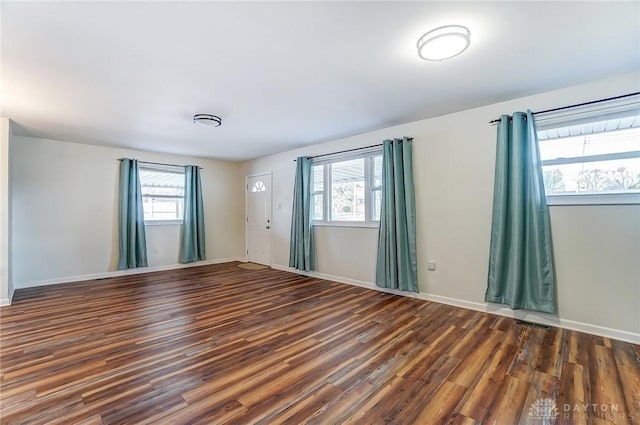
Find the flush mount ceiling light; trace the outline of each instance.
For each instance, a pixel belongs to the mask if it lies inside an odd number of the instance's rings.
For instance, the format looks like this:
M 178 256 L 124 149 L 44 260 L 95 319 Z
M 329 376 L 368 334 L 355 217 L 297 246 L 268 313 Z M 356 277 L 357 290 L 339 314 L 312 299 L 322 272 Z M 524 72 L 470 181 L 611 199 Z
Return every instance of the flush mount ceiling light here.
M 446 25 L 434 29 L 426 33 L 418 40 L 417 44 L 418 54 L 422 59 L 430 61 L 440 61 L 454 57 L 462 53 L 469 47 L 470 41 L 470 32 L 468 28 L 460 25 Z
M 196 114 L 193 118 L 193 123 L 201 126 L 212 127 L 219 127 L 222 123 L 222 119 L 218 116 L 207 114 Z

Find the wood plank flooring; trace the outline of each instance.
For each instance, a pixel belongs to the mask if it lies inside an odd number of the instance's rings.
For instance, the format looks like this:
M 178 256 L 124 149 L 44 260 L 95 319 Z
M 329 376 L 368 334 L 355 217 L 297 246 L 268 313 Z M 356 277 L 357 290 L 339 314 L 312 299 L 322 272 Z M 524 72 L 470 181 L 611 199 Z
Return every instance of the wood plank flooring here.
M 17 291 L 13 306 L 0 308 L 0 420 L 2 424 L 445 424 L 640 424 L 640 346 L 571 331 L 518 324 L 516 320 L 273 270 L 246 270 L 229 263 Z

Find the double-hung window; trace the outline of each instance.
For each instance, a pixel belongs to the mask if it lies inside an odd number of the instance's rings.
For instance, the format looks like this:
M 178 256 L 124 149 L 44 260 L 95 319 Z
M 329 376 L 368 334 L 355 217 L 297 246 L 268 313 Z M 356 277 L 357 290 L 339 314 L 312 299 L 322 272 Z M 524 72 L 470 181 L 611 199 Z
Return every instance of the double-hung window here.
M 181 222 L 183 218 L 184 204 L 184 191 L 185 177 L 184 170 L 180 167 L 173 167 L 147 166 L 141 167 L 139 172 L 140 178 L 145 222 L 157 224 Z
M 565 114 L 537 119 L 539 145 L 547 202 L 551 205 L 609 204 L 629 204 L 640 203 L 640 110 L 638 100 L 626 99 L 615 104 L 601 105 L 596 109 L 571 110 Z
M 314 162 L 312 173 L 313 182 L 312 189 L 312 217 L 315 224 L 354 225 L 377 226 L 380 216 L 382 176 L 382 154 L 380 148 L 360 151 L 356 154 L 324 157 L 320 158 Z

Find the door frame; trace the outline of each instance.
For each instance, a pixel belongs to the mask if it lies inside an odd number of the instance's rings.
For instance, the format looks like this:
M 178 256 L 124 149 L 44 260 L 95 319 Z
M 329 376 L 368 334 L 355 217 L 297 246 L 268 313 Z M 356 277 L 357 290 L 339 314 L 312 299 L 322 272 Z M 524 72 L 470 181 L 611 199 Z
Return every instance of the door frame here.
M 248 199 L 249 187 L 248 182 L 249 178 L 264 176 L 268 176 L 269 182 L 269 192 L 270 196 L 269 205 L 269 214 L 271 222 L 271 229 L 269 229 L 268 243 L 269 247 L 269 268 L 272 264 L 272 244 L 271 231 L 273 228 L 273 180 L 272 171 L 266 171 L 268 172 L 263 172 L 251 174 L 245 176 L 245 226 L 245 262 L 249 262 L 248 255 L 249 230 L 248 221 Z

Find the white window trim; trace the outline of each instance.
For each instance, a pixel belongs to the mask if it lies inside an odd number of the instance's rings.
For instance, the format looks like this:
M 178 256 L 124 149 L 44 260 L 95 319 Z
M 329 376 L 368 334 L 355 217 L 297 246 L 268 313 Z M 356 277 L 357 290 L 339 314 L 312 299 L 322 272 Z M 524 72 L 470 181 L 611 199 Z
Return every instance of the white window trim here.
M 547 205 L 552 206 L 585 206 L 590 205 L 594 206 L 603 205 L 636 205 L 640 204 L 640 192 L 627 192 L 623 193 L 582 193 L 570 194 L 548 195 L 546 197 Z
M 359 228 L 372 228 L 379 229 L 379 221 L 372 221 L 368 222 L 360 221 L 330 221 L 332 222 L 314 220 L 312 223 L 313 226 L 324 227 L 336 227 Z
M 373 202 L 372 191 L 375 189 L 381 189 L 381 186 L 373 186 L 374 176 L 373 157 L 383 155 L 382 147 L 369 148 L 358 153 L 350 152 L 346 154 L 332 155 L 313 162 L 313 166 L 323 165 L 324 180 L 323 191 L 312 191 L 311 195 L 323 193 L 323 220 L 312 220 L 312 225 L 322 227 L 340 227 L 363 228 L 379 228 L 380 220 L 372 220 L 371 216 L 373 208 Z M 364 165 L 365 197 L 365 221 L 331 220 L 330 214 L 332 186 L 331 181 L 331 166 L 326 166 L 338 162 L 358 159 L 365 158 Z
M 145 220 L 144 223 L 145 226 L 179 226 L 183 224 L 183 220 Z
M 541 166 L 561 165 L 568 164 L 583 163 L 605 161 L 627 159 L 640 158 L 640 151 L 631 151 L 627 152 L 619 152 L 607 154 L 592 155 L 588 156 L 559 158 L 555 159 L 541 161 Z

